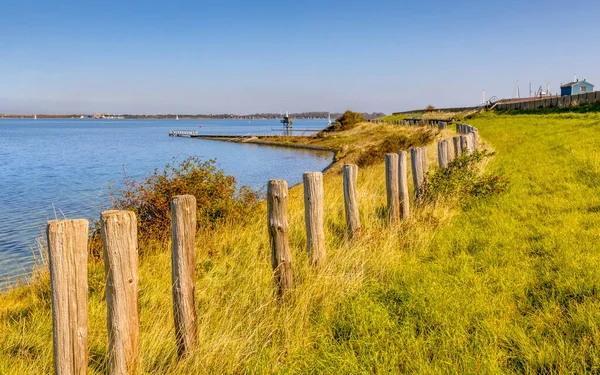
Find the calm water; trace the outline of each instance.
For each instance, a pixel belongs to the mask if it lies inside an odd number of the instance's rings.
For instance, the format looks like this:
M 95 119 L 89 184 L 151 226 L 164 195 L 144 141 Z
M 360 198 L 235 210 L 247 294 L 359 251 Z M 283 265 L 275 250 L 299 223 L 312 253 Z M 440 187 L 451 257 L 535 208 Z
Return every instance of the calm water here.
M 36 250 L 35 239 L 44 232 L 46 220 L 56 218 L 97 218 L 100 211 L 107 206 L 107 185 L 120 186 L 125 176 L 140 178 L 172 161 L 174 157 L 181 160 L 189 156 L 197 156 L 203 159 L 216 159 L 219 166 L 227 173 L 236 177 L 239 185 L 247 185 L 262 189 L 270 178 L 284 178 L 290 185 L 300 182 L 304 171 L 324 169 L 331 161 L 332 153 L 281 148 L 207 140 L 169 137 L 167 131 L 185 129 L 212 132 L 265 132 L 281 125 L 275 120 L 209 120 L 142 120 L 32 119 L 0 119 L 0 290 L 18 278 L 29 273 L 33 265 L 32 250 Z M 296 128 L 319 128 L 325 126 L 325 121 L 307 120 L 295 123 Z

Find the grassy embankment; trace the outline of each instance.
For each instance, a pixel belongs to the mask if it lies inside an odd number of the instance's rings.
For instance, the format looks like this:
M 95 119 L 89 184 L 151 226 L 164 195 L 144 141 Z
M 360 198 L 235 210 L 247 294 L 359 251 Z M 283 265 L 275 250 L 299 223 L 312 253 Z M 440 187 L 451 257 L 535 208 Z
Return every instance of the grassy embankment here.
M 344 240 L 344 217 L 340 175 L 333 171 L 325 177 L 327 266 L 315 273 L 306 262 L 301 186 L 291 190 L 289 201 L 290 226 L 296 286 L 287 305 L 278 306 L 273 292 L 264 207 L 255 214 L 255 224 L 240 228 L 223 227 L 209 235 L 198 234 L 197 297 L 200 343 L 197 353 L 187 360 L 177 363 L 171 309 L 169 252 L 154 252 L 142 259 L 140 305 L 144 371 L 155 373 L 437 373 L 571 373 L 598 372 L 600 365 L 600 160 L 597 150 L 600 115 L 584 114 L 480 116 L 469 121 L 498 152 L 486 169 L 503 173 L 510 181 L 509 190 L 503 195 L 424 206 L 408 222 L 389 227 L 384 220 L 385 191 L 383 161 L 360 169 L 358 185 L 364 236 L 352 245 Z M 0 373 L 50 373 L 52 367 L 50 301 L 46 278 L 37 284 L 0 296 Z M 101 263 L 90 264 L 90 373 L 104 373 L 106 365 L 106 334 Z M 435 163 L 435 146 L 428 149 L 430 165 Z
M 401 120 L 409 118 L 439 119 L 448 119 L 457 118 L 461 120 L 461 122 L 466 112 L 452 112 L 448 111 L 444 112 L 433 111 L 429 112 L 418 111 L 414 112 L 394 115 L 390 115 L 379 118 L 381 120 L 387 121 L 388 120 Z

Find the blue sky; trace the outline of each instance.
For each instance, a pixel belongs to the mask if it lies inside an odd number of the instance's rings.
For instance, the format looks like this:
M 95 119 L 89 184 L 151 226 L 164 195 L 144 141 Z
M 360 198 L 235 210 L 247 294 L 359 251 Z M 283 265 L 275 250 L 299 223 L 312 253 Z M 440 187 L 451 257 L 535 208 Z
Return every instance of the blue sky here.
M 551 80 L 552 92 L 558 92 L 560 83 L 570 81 L 576 72 L 578 77 L 600 85 L 598 38 L 600 1 L 439 1 L 233 1 L 46 1 L 14 0 L 4 2 L 0 8 L 0 112 L 53 113 L 76 112 L 145 113 L 242 113 L 321 110 L 342 111 L 346 109 L 389 112 L 419 108 L 431 104 L 437 107 L 470 105 L 479 103 L 484 88 L 487 96 L 512 97 L 518 79 L 522 96 L 527 96 L 530 81 L 535 89 Z

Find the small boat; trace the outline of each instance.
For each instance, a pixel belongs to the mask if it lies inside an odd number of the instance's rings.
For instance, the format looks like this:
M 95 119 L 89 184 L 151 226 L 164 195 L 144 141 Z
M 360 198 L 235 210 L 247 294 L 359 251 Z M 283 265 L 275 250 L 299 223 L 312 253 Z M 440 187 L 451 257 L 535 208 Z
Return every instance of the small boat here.
M 179 118 L 177 114 L 175 120 L 179 120 Z
M 33 119 L 36 120 L 37 120 L 37 116 L 38 115 L 34 114 Z
M 331 125 L 332 123 L 330 113 L 328 113 L 328 125 Z

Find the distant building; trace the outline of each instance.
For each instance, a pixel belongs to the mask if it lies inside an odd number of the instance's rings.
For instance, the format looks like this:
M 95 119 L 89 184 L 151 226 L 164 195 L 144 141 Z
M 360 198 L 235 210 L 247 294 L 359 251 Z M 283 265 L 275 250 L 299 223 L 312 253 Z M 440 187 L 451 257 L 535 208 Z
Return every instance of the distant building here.
M 561 85 L 561 96 L 565 96 L 572 95 L 582 94 L 594 91 L 594 85 L 588 82 L 584 79 L 583 81 L 576 80 L 575 82 L 571 82 L 563 85 Z

